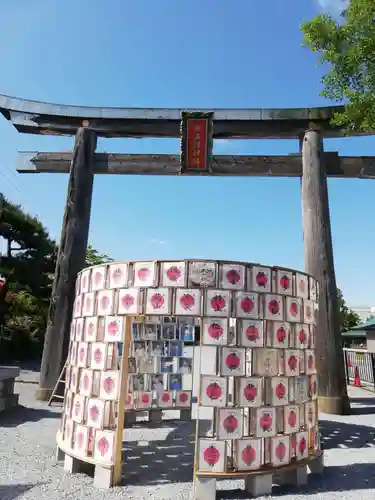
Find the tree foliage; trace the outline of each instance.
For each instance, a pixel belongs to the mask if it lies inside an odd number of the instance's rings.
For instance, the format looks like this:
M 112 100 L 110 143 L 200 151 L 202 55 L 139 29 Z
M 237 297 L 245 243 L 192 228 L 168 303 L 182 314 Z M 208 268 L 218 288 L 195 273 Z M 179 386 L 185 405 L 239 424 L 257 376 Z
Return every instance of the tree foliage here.
M 301 28 L 304 35 L 303 45 L 308 47 L 314 52 L 319 54 L 319 63 L 327 67 L 327 71 L 322 80 L 323 87 L 322 96 L 345 103 L 344 111 L 335 113 L 333 123 L 347 130 L 368 131 L 375 131 L 375 0 L 351 0 L 349 6 L 343 11 L 338 21 L 328 14 L 320 14 L 311 20 L 302 23 Z
M 38 219 L 25 213 L 20 206 L 13 204 L 0 195 L 0 237 L 4 238 L 7 247 L 6 254 L 2 256 L 0 274 L 8 281 L 11 291 L 25 290 L 40 300 L 48 300 L 51 292 L 51 275 L 54 271 L 56 261 L 57 249 L 56 243 L 50 238 L 46 229 Z
M 5 354 L 16 356 L 31 355 L 36 351 L 40 354 L 43 342 L 58 250 L 56 242 L 50 238 L 47 230 L 37 218 L 29 215 L 18 205 L 12 203 L 0 193 L 0 236 L 5 240 L 6 248 L 4 255 L 0 255 L 0 277 L 5 278 L 5 284 L 0 289 L 0 357 Z M 86 265 L 95 265 L 111 260 L 107 255 L 101 253 L 89 246 L 87 252 Z
M 339 309 L 339 319 L 341 330 L 342 332 L 347 331 L 356 326 L 361 322 L 359 315 L 349 308 L 347 306 L 343 297 L 343 295 L 340 289 L 337 289 L 337 293 Z
M 91 266 L 98 265 L 114 260 L 111 258 L 106 254 L 101 253 L 95 249 L 90 245 L 89 244 L 87 249 L 86 256 L 86 266 Z

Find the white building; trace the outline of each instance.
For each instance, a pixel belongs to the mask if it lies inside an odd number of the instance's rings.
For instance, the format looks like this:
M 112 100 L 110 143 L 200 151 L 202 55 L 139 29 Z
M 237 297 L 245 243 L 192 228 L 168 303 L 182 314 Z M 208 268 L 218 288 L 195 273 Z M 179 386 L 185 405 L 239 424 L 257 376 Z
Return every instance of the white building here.
M 352 306 L 348 305 L 349 309 L 350 309 L 357 314 L 361 318 L 361 322 L 365 322 L 370 316 L 375 316 L 375 306 Z

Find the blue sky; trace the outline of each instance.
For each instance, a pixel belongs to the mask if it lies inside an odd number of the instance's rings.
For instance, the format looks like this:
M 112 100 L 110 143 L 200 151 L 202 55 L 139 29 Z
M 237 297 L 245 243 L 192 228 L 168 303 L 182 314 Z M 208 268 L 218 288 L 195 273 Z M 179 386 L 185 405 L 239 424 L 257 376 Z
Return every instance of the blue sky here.
M 301 47 L 300 22 L 317 14 L 322 6 L 315 0 L 235 0 L 191 0 L 184 2 L 172 0 L 0 0 L 0 16 L 4 21 L 0 31 L 1 93 L 26 98 L 68 104 L 135 107 L 254 107 L 305 107 L 329 104 L 319 95 L 321 71 L 314 55 Z M 235 178 L 171 178 L 136 176 L 98 176 L 95 181 L 90 237 L 90 242 L 98 249 L 120 259 L 207 257 L 245 260 L 304 269 L 299 179 Z M 373 261 L 375 234 L 371 227 L 375 206 L 375 182 L 360 180 L 329 180 L 329 189 L 337 280 L 350 304 L 375 304 L 375 268 Z M 55 237 L 60 233 L 68 176 L 60 175 L 16 175 L 14 169 L 17 150 L 66 150 L 71 148 L 73 139 L 19 135 L 5 120 L 0 119 L 0 188 L 11 200 L 22 204 L 30 212 L 39 216 Z M 216 154 L 285 154 L 298 151 L 297 141 L 263 141 L 223 141 L 215 144 Z M 178 153 L 178 140 L 117 140 L 100 140 L 99 150 L 129 153 Z M 374 137 L 326 141 L 325 148 L 343 155 L 374 155 Z M 321 1 L 328 9 L 341 2 Z

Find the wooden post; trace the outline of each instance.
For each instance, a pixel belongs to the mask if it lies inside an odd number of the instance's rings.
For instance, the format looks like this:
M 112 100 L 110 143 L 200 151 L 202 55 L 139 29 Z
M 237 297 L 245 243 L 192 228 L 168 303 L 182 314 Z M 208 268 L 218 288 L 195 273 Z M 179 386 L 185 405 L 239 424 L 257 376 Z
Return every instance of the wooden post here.
M 66 358 L 69 343 L 70 325 L 75 295 L 75 285 L 77 274 L 84 266 L 88 239 L 94 172 L 93 167 L 93 162 L 96 145 L 96 134 L 88 128 L 81 127 L 77 131 L 69 179 L 67 199 L 54 280 L 49 311 L 41 368 L 39 387 L 35 395 L 38 400 L 44 401 L 49 400 Z
M 350 402 L 348 397 L 347 390 L 339 320 L 339 313 L 333 255 L 328 196 L 327 179 L 323 156 L 323 142 L 319 130 L 307 130 L 302 141 L 302 207 L 304 242 L 305 270 L 318 280 L 320 289 L 319 309 L 317 319 L 316 348 L 316 357 L 319 385 L 319 410 L 326 413 L 342 415 L 350 413 Z

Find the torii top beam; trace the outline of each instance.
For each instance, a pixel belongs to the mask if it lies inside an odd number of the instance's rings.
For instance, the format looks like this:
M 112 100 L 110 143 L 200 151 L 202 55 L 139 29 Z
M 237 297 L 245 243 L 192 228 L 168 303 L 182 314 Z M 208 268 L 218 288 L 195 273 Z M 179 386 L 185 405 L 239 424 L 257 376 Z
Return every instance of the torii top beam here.
M 334 107 L 259 109 L 173 109 L 88 107 L 52 104 L 0 95 L 0 112 L 19 132 L 50 135 L 74 135 L 79 127 L 89 125 L 100 137 L 147 137 L 180 138 L 181 111 L 213 111 L 214 138 L 218 139 L 299 138 L 305 131 L 313 126 L 321 129 L 325 137 L 339 137 L 344 135 L 340 129 L 329 125 L 334 112 L 343 108 L 339 106 Z M 364 135 L 358 133 L 352 135 Z

